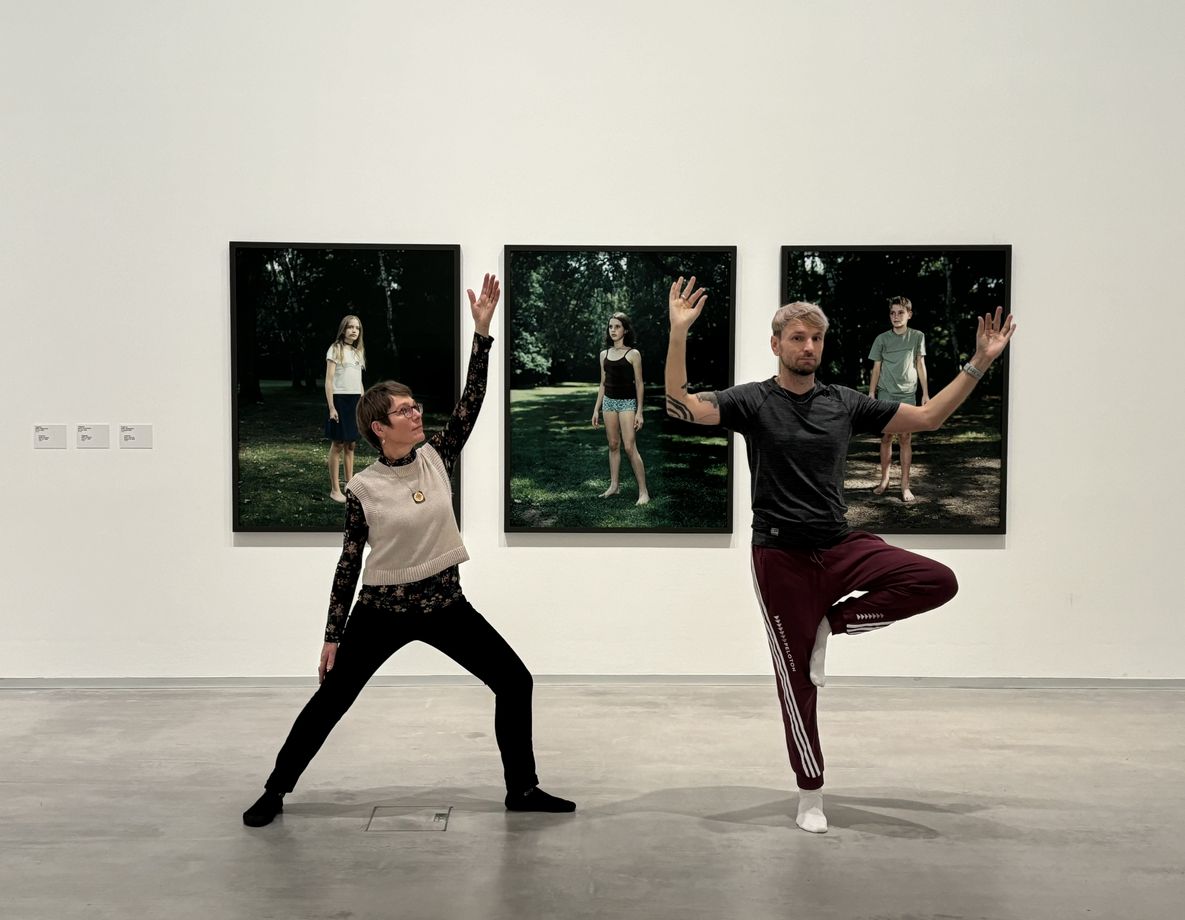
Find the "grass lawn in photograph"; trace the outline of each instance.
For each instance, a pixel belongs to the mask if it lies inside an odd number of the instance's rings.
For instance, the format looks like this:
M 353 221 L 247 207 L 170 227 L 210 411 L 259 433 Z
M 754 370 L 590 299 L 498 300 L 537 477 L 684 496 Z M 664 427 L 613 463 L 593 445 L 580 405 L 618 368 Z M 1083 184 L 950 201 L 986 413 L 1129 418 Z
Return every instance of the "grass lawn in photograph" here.
M 871 493 L 880 480 L 879 452 L 880 436 L 854 436 L 850 446 L 846 472 L 845 495 L 848 506 L 848 521 L 854 528 L 887 532 L 929 533 L 987 531 L 1000 526 L 1001 441 L 1000 434 L 1000 397 L 991 396 L 967 401 L 938 431 L 914 433 L 910 485 L 916 499 L 908 504 L 901 500 L 899 443 L 893 445 L 889 487 L 882 496 Z
M 323 434 L 328 412 L 323 389 L 294 389 L 289 381 L 261 381 L 263 403 L 253 404 L 242 403 L 239 408 L 239 524 L 244 530 L 341 531 L 345 523 L 344 506 L 329 499 L 328 458 L 330 443 Z M 354 469 L 356 473 L 377 459 L 377 452 L 362 437 L 356 444 Z M 444 414 L 427 414 L 423 421 L 428 436 L 443 427 L 448 417 Z
M 722 435 L 705 436 L 666 416 L 662 387 L 646 388 L 642 429 L 636 441 L 645 465 L 651 503 L 637 507 L 637 484 L 625 453 L 621 453 L 620 492 L 612 497 L 598 497 L 609 485 L 608 446 L 604 426 L 594 429 L 590 423 L 597 392 L 596 384 L 567 383 L 510 391 L 511 460 L 507 528 L 550 530 L 724 530 L 730 525 L 727 466 L 727 439 Z

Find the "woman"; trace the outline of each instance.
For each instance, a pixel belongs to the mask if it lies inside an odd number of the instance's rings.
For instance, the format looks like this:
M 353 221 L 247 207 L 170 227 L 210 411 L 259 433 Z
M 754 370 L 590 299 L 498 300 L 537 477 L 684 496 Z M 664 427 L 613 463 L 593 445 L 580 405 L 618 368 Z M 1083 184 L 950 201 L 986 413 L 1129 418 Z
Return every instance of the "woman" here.
M 603 350 L 599 353 L 600 383 L 592 416 L 592 427 L 598 427 L 599 418 L 603 414 L 609 449 L 610 485 L 599 497 L 605 498 L 617 494 L 620 488 L 619 480 L 621 449 L 623 445 L 638 485 L 638 505 L 646 505 L 650 500 L 646 483 L 644 463 L 636 445 L 636 434 L 643 426 L 643 384 L 640 353 L 633 345 L 634 338 L 631 324 L 626 314 L 617 311 L 608 320 Z
M 331 442 L 328 463 L 331 489 L 329 495 L 334 502 L 345 503 L 346 499 L 340 488 L 339 476 L 341 461 L 344 460 L 346 482 L 352 478 L 356 442 L 359 434 L 356 422 L 356 410 L 362 391 L 362 370 L 366 367 L 361 321 L 356 315 L 347 315 L 341 320 L 336 338 L 327 351 L 324 389 L 329 412 L 324 434 Z
M 380 451 L 380 459 L 347 482 L 347 520 L 342 554 L 337 567 L 319 670 L 320 687 L 295 721 L 261 797 L 242 816 L 246 826 L 266 826 L 282 809 L 282 800 L 369 679 L 394 651 L 416 639 L 436 647 L 487 684 L 496 695 L 495 732 L 504 767 L 507 809 L 517 811 L 571 812 L 576 805 L 538 789 L 531 738 L 531 675 L 508 644 L 462 595 L 457 566 L 468 558 L 452 510 L 450 476 L 484 399 L 490 345 L 489 324 L 500 296 L 499 281 L 486 274 L 479 298 L 468 292 L 476 329 L 465 390 L 444 430 L 423 443 L 422 410 L 407 386 L 389 381 L 370 387 L 359 402 L 357 422 L 370 443 Z M 363 586 L 347 622 L 346 614 L 361 569 Z M 362 544 L 371 544 L 363 567 Z

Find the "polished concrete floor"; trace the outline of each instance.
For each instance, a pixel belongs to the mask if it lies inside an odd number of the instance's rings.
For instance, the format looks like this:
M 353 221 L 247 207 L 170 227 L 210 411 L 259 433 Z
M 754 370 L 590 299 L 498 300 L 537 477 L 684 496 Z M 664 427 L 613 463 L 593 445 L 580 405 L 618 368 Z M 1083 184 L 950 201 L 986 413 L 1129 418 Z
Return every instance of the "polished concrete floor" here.
M 1180 690 L 1015 690 L 829 687 L 821 694 L 830 834 L 814 837 L 794 827 L 794 784 L 786 759 L 771 681 L 723 683 L 542 683 L 536 686 L 536 748 L 543 788 L 578 800 L 575 816 L 507 814 L 503 809 L 489 693 L 477 684 L 369 687 L 323 749 L 272 827 L 243 828 L 239 814 L 254 798 L 307 688 L 0 691 L 0 915 L 8 919 L 298 918 L 866 918 L 880 920 L 1113 918 L 1157 920 L 1185 915 L 1185 693 Z

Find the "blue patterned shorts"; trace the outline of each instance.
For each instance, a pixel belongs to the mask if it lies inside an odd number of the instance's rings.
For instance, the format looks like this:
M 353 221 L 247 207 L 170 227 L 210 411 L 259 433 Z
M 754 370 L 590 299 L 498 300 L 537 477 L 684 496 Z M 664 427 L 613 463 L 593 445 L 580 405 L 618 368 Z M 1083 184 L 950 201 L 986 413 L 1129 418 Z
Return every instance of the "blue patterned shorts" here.
M 602 412 L 636 412 L 637 408 L 637 399 L 614 399 L 607 396 L 603 398 L 602 407 Z

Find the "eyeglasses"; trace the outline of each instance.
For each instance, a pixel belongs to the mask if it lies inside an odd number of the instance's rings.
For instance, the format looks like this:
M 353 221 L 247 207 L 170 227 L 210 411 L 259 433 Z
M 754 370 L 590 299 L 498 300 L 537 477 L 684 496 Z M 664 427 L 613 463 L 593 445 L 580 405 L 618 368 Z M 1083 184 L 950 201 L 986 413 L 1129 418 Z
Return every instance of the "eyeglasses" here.
M 388 413 L 388 419 L 392 415 L 397 415 L 409 420 L 414 416 L 423 416 L 423 406 L 420 402 L 416 402 L 410 405 L 405 406 Z

